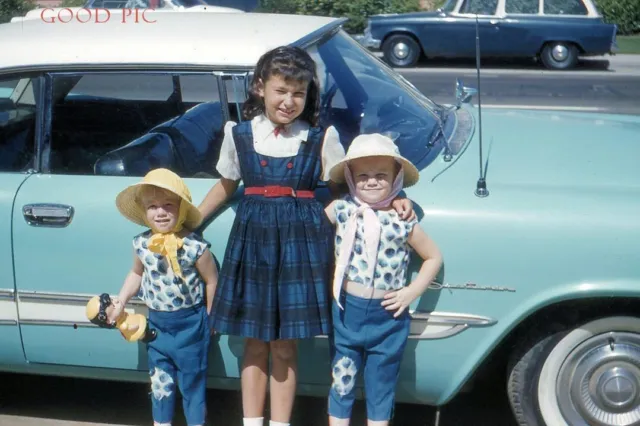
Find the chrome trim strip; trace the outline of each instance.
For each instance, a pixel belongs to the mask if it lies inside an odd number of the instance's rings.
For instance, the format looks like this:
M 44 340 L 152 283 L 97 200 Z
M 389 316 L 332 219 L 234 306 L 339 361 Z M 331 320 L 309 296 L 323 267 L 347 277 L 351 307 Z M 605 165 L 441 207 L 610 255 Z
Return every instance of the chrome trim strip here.
M 14 290 L 6 289 L 0 289 L 0 301 L 4 301 L 6 300 L 11 301 L 15 301 Z
M 474 327 L 492 326 L 498 321 L 489 317 L 470 314 L 442 312 L 417 312 L 415 311 L 411 313 L 411 330 L 408 339 L 419 340 L 429 340 L 450 337 L 458 334 L 469 328 Z M 429 325 L 451 326 L 444 330 L 423 335 L 423 330 Z M 327 334 L 314 337 L 316 338 L 327 339 Z
M 13 320 L 0 320 L 0 326 L 13 326 L 17 325 L 17 321 Z
M 44 303 L 53 302 L 79 304 L 86 304 L 95 295 L 89 295 L 69 293 L 38 292 L 38 291 L 18 291 L 18 300 L 22 302 L 29 302 Z M 126 305 L 139 306 L 147 306 L 141 299 L 132 299 Z
M 91 323 L 87 321 L 88 322 L 61 321 L 63 320 L 46 320 L 40 319 L 38 320 L 21 320 L 20 323 L 22 325 L 34 325 L 57 326 L 67 326 L 75 328 L 83 327 L 81 328 L 94 327 L 99 327 Z
M 459 334 L 469 328 L 491 326 L 497 323 L 496 319 L 480 315 L 452 312 L 430 312 L 412 311 L 411 316 L 411 330 L 409 339 L 424 340 L 437 339 L 449 337 Z M 49 303 L 74 304 L 86 304 L 93 295 L 69 293 L 62 293 L 27 291 L 18 291 L 18 300 L 22 302 Z M 90 322 L 37 319 L 26 319 L 19 322 L 24 325 L 40 325 L 81 327 L 97 327 Z M 138 306 L 147 306 L 141 299 L 133 299 L 127 305 Z M 425 329 L 430 326 L 439 326 L 444 329 L 425 334 Z M 0 290 L 0 295 L 13 295 L 13 291 L 5 290 Z M 322 335 L 315 338 L 327 338 L 328 336 Z
M 441 324 L 462 325 L 470 327 L 489 326 L 496 324 L 497 320 L 489 317 L 470 314 L 442 312 L 425 312 L 411 311 L 412 321 L 419 320 L 428 320 L 434 324 Z

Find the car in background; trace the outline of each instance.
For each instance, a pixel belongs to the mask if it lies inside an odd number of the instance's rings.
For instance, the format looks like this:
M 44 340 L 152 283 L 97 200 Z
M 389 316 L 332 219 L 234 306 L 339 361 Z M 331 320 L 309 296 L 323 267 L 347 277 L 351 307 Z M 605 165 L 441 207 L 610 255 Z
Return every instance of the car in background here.
M 481 108 L 469 103 L 473 91 L 458 82 L 448 105 L 435 103 L 342 30 L 345 19 L 288 15 L 155 11 L 148 15 L 156 23 L 131 25 L 114 18 L 98 26 L 75 22 L 54 26 L 35 19 L 0 25 L 0 213 L 0 371 L 148 382 L 146 346 L 124 341 L 118 332 L 97 327 L 86 319 L 85 307 L 92 295 L 117 293 L 131 264 L 131 240 L 142 228 L 121 217 L 115 205 L 116 194 L 155 167 L 169 168 L 184 178 L 197 205 L 220 177 L 215 169 L 228 120 L 240 122 L 255 64 L 263 52 L 284 44 L 305 48 L 316 62 L 321 92 L 321 126 L 335 125 L 345 149 L 359 133 L 395 133 L 398 150 L 420 170 L 420 182 L 406 190 L 422 225 L 443 251 L 444 266 L 427 291 L 410 306 L 411 329 L 399 376 L 397 401 L 441 406 L 483 378 L 503 385 L 520 426 L 617 426 L 640 415 L 640 176 L 638 172 L 640 117 L 582 112 Z M 327 337 L 320 336 L 299 342 L 298 393 L 326 397 L 332 378 Z M 239 389 L 244 344 L 238 336 L 216 335 L 210 349 L 208 381 L 210 387 Z M 243 187 L 198 230 L 209 241 L 215 259 L 222 261 Z M 146 305 L 136 297 L 127 306 L 127 312 L 147 314 Z M 414 279 L 422 263 L 414 256 L 408 276 Z M 329 192 L 325 185 L 317 190 L 317 198 L 328 202 Z M 362 399 L 364 388 L 359 381 L 356 394 Z
M 243 10 L 235 8 L 219 6 L 217 0 L 87 0 L 83 7 L 92 9 L 99 8 L 113 9 L 134 8 L 172 9 L 189 8 L 197 7 L 206 9 L 210 9 L 219 12 L 242 12 Z
M 616 40 L 617 26 L 605 23 L 592 0 L 448 0 L 443 7 L 434 12 L 421 12 L 401 14 L 388 14 L 371 16 L 363 35 L 358 38 L 368 48 L 381 50 L 386 61 L 394 67 L 410 67 L 415 65 L 422 56 L 429 58 L 472 58 L 476 56 L 476 24 L 479 37 L 481 57 L 537 58 L 549 69 L 560 70 L 571 69 L 576 65 L 580 56 L 592 56 L 616 53 L 617 47 Z

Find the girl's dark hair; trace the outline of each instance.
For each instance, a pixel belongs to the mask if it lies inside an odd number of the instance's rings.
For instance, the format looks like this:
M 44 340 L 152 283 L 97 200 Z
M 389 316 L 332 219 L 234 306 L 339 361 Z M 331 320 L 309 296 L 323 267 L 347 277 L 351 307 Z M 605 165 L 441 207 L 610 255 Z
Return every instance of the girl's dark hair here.
M 243 116 L 246 121 L 264 113 L 264 99 L 258 95 L 258 88 L 261 80 L 264 85 L 271 76 L 279 76 L 288 81 L 307 82 L 308 86 L 305 107 L 299 118 L 306 120 L 313 126 L 317 126 L 320 110 L 320 87 L 316 71 L 316 64 L 308 53 L 299 47 L 281 46 L 265 53 L 258 61 L 250 87 L 248 97 L 243 106 Z

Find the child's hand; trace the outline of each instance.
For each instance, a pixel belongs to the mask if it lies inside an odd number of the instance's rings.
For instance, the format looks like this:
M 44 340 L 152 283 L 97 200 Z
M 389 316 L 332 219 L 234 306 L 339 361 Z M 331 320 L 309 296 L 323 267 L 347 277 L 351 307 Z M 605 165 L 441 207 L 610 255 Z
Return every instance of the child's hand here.
M 401 219 L 407 221 L 412 221 L 416 219 L 416 214 L 413 208 L 413 204 L 411 200 L 407 198 L 397 198 L 392 201 L 392 206 L 400 216 Z
M 381 305 L 385 307 L 385 309 L 390 311 L 397 310 L 393 317 L 396 318 L 400 316 L 416 298 L 412 291 L 407 287 L 402 288 L 402 289 L 387 293 L 384 297 L 385 300 L 381 302 Z
M 124 305 L 119 299 L 115 298 L 113 300 L 112 298 L 113 309 L 108 310 L 111 312 L 107 312 L 107 322 L 110 324 L 115 324 L 115 323 L 118 318 L 122 313 L 124 309 Z

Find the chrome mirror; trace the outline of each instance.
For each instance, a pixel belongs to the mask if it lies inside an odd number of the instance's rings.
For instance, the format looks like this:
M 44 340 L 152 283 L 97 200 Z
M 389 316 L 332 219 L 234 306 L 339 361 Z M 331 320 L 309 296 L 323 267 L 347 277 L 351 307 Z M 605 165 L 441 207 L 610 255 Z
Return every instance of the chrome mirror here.
M 456 107 L 459 108 L 462 103 L 467 103 L 471 100 L 473 95 L 477 94 L 477 89 L 469 87 L 465 87 L 460 79 L 456 79 L 455 91 L 456 101 Z

